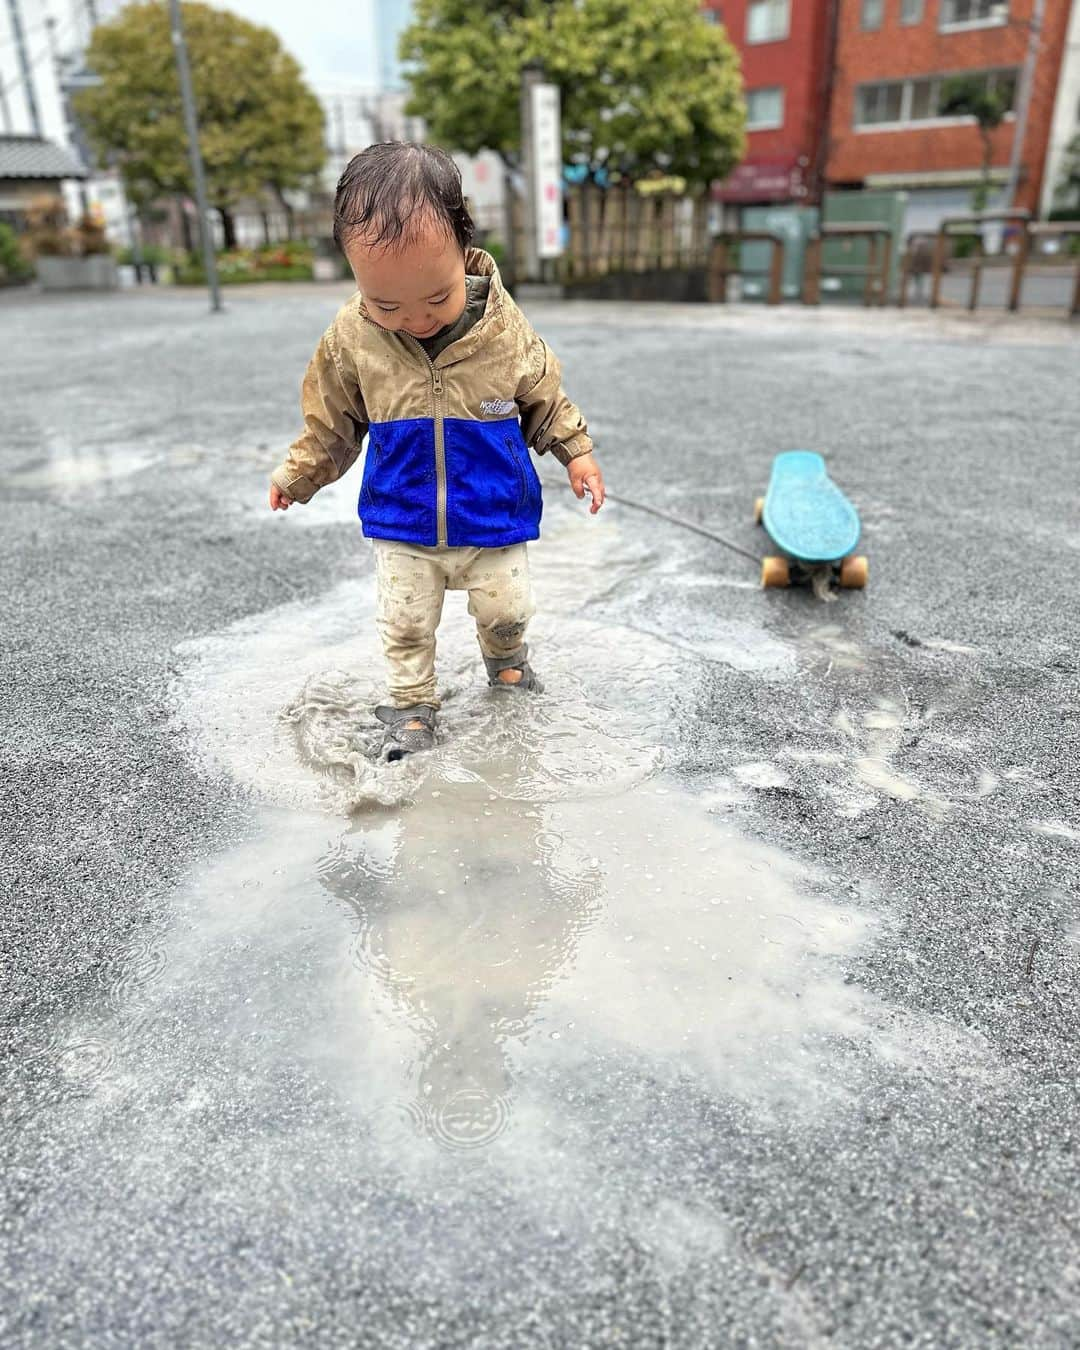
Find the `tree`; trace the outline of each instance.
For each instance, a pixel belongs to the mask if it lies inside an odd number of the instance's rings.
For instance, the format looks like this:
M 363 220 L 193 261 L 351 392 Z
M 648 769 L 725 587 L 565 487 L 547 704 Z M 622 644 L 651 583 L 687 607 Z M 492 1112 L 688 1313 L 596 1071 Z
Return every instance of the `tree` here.
M 508 5 L 486 0 L 417 0 L 414 23 L 406 30 L 400 45 L 412 91 L 408 111 L 424 118 L 435 141 L 469 153 L 491 148 L 513 167 L 520 159 L 519 118 L 520 75 L 523 65 L 537 60 L 561 91 L 565 161 L 641 177 L 656 169 L 700 185 L 726 176 L 743 155 L 745 111 L 738 57 L 722 28 L 704 21 L 697 0 L 519 0 Z
M 325 160 L 322 107 L 301 77 L 300 69 L 273 32 L 206 4 L 185 0 L 182 9 L 191 62 L 209 198 L 221 214 L 227 247 L 235 246 L 234 209 L 240 200 L 268 190 L 277 195 L 306 184 Z M 129 194 L 138 207 L 166 194 L 192 195 L 193 189 L 167 5 L 137 2 L 124 8 L 113 22 L 96 26 L 88 53 L 88 65 L 101 79 L 101 84 L 77 95 L 76 112 L 97 154 L 120 167 Z
M 940 116 L 973 116 L 977 122 L 983 145 L 982 176 L 972 195 L 972 207 L 977 213 L 985 210 L 990 195 L 990 177 L 993 148 L 991 134 L 1003 121 L 1011 106 L 1011 100 L 999 93 L 988 88 L 984 77 L 976 75 L 959 75 L 946 80 L 942 85 L 939 109 Z
M 1066 149 L 1064 158 L 1062 162 L 1058 180 L 1054 188 L 1054 199 L 1057 206 L 1071 212 L 1080 204 L 1080 135 L 1076 135 L 1071 141 Z

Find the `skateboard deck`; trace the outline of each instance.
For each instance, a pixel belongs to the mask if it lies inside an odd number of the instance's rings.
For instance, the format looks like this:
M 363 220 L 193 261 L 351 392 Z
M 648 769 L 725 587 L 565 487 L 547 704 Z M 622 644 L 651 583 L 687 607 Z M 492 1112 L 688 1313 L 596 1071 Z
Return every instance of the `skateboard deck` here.
M 824 459 L 817 453 L 806 451 L 788 451 L 775 456 L 767 493 L 758 509 L 760 521 L 783 559 L 767 559 L 763 576 L 764 584 L 786 584 L 800 574 L 801 568 L 811 569 L 831 564 L 839 568 L 843 574 L 840 585 L 860 587 L 865 584 L 865 560 L 851 558 L 860 540 L 861 524 L 855 508 L 828 475 Z M 774 564 L 775 580 L 768 580 L 769 564 Z

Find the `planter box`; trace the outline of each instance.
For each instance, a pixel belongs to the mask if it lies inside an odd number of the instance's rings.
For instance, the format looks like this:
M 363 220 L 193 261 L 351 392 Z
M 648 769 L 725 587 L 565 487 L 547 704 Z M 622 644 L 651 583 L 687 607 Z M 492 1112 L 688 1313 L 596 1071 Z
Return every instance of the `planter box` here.
M 120 283 L 117 264 L 111 256 L 102 254 L 83 257 L 38 257 L 34 263 L 38 281 L 44 291 L 94 290 L 109 290 L 118 289 Z

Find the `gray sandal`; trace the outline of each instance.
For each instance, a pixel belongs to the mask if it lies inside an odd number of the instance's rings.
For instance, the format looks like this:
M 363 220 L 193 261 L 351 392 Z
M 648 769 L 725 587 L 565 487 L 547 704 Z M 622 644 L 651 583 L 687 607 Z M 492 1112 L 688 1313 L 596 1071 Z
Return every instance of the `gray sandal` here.
M 436 709 L 432 705 L 420 704 L 412 707 L 400 708 L 389 706 L 380 706 L 375 709 L 375 715 L 386 727 L 381 749 L 381 757 L 384 762 L 396 762 L 410 754 L 433 749 L 435 742 L 435 729 Z M 408 727 L 409 722 L 421 722 L 421 727 Z
M 490 687 L 510 691 L 543 693 L 543 685 L 528 662 L 526 649 L 522 656 L 508 660 L 485 658 Z M 503 681 L 499 677 L 500 672 L 509 669 L 521 670 L 522 677 L 520 681 L 514 682 Z

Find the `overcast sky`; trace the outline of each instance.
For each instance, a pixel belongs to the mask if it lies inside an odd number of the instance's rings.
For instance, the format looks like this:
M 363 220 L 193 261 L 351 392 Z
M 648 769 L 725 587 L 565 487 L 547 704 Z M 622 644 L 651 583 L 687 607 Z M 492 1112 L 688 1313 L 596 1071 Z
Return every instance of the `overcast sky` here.
M 275 30 L 290 53 L 298 59 L 311 79 L 352 79 L 373 85 L 377 82 L 378 66 L 373 0 L 272 0 L 216 0 L 221 6 Z

